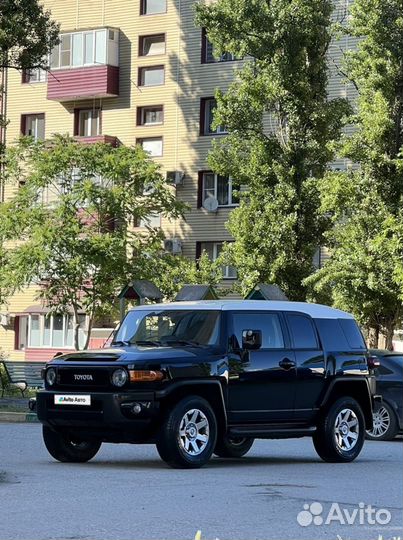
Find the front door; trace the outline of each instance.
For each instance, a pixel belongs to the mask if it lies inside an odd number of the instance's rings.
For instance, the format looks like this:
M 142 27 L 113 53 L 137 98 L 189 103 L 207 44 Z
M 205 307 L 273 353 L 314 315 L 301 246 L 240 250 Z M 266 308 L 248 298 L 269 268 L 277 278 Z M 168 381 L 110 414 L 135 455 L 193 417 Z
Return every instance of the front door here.
M 296 386 L 296 365 L 294 353 L 291 349 L 283 315 L 277 312 L 249 312 L 244 311 L 229 313 L 229 333 L 235 346 L 229 356 L 230 371 L 229 376 L 228 401 L 228 415 L 230 424 L 257 423 L 265 423 L 293 420 L 293 414 Z M 260 330 L 262 334 L 262 346 L 259 350 L 240 351 L 242 343 L 242 330 Z

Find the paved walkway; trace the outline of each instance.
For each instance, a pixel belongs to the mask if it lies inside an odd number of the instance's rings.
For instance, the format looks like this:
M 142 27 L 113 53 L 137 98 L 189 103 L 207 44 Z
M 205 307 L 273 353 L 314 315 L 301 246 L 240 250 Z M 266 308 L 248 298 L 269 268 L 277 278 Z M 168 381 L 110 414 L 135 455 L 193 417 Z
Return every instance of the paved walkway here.
M 15 410 L 28 411 L 28 398 L 0 398 L 0 410 L 3 409 L 11 409 Z

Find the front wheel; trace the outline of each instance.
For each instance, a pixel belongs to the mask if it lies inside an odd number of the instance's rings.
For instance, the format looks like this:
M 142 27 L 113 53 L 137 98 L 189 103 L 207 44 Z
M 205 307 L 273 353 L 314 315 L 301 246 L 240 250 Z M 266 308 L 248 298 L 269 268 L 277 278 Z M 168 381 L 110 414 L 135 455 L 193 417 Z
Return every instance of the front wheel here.
M 166 463 L 175 468 L 198 468 L 207 463 L 213 452 L 216 443 L 217 433 L 217 424 L 215 415 L 209 403 L 203 398 L 196 396 L 191 396 L 183 399 L 173 406 L 166 416 L 157 438 L 157 449 L 160 456 Z
M 377 404 L 373 412 L 373 428 L 365 433 L 368 440 L 388 441 L 394 439 L 398 432 L 398 426 L 396 416 L 390 405 L 386 402 L 382 402 L 381 404 Z
M 358 402 L 351 397 L 342 397 L 336 401 L 320 419 L 317 426 L 317 430 L 313 436 L 313 441 L 315 449 L 320 457 L 325 461 L 330 462 L 352 462 L 360 453 L 363 446 L 365 435 L 365 419 L 361 408 Z
M 214 450 L 214 454 L 220 457 L 225 458 L 239 458 L 245 455 L 251 448 L 254 442 L 254 438 L 236 437 L 231 437 L 225 436 L 219 438 L 216 445 Z
M 52 457 L 61 462 L 83 463 L 92 459 L 97 453 L 101 446 L 101 442 L 95 441 L 84 440 L 78 437 L 71 436 L 54 431 L 47 426 L 43 426 L 43 440 L 48 451 Z

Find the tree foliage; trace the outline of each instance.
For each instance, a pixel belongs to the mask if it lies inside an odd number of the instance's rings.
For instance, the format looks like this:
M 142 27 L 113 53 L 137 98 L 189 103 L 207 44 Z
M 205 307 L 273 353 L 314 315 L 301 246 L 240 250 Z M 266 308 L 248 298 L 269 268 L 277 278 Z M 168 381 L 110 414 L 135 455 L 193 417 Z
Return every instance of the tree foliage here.
M 309 280 L 317 291 L 329 290 L 336 304 L 353 312 L 361 322 L 371 328 L 374 337 L 372 345 L 377 345 L 377 335 L 380 330 L 386 335 L 386 344 L 391 349 L 394 328 L 401 323 L 403 312 L 403 241 L 403 22 L 402 2 L 398 0 L 355 0 L 346 32 L 360 39 L 357 49 L 347 53 L 345 72 L 358 90 L 357 109 L 350 119 L 355 128 L 353 136 L 346 136 L 342 142 L 341 154 L 359 166 L 357 170 L 328 176 L 321 187 L 323 210 L 333 215 L 333 227 L 328 236 L 332 257 L 324 267 Z
M 313 270 L 313 256 L 321 241 L 328 220 L 317 212 L 320 204 L 317 180 L 324 174 L 327 163 L 333 159 L 332 143 L 339 137 L 343 116 L 350 110 L 344 99 L 329 100 L 327 93 L 327 54 L 332 34 L 331 22 L 332 4 L 331 0 L 218 0 L 210 5 L 197 5 L 197 22 L 205 28 L 217 54 L 227 51 L 246 59 L 226 93 L 218 92 L 215 125 L 226 125 L 230 134 L 215 144 L 210 157 L 211 166 L 217 172 L 230 175 L 246 188 L 241 193 L 240 206 L 231 213 L 228 228 L 236 242 L 228 245 L 226 256 L 236 266 L 244 293 L 258 282 L 276 282 L 291 299 L 305 300 L 306 288 L 302 282 Z
M 53 47 L 58 42 L 59 25 L 52 20 L 50 12 L 44 9 L 43 5 L 37 0 L 0 0 L 0 67 L 14 68 L 19 70 L 39 67 L 48 68 L 48 57 Z
M 90 326 L 96 316 L 112 312 L 117 292 L 131 279 L 158 278 L 169 293 L 175 290 L 175 280 L 167 277 L 172 267 L 176 273 L 179 262 L 162 251 L 162 232 L 149 226 L 147 230 L 135 228 L 139 220 L 155 213 L 172 218 L 181 216 L 186 207 L 176 200 L 174 192 L 166 186 L 157 166 L 140 147 L 132 148 L 122 146 L 114 148 L 107 144 L 83 145 L 64 137 L 57 137 L 53 140 L 42 143 L 23 138 L 20 144 L 8 150 L 6 164 L 8 181 L 17 183 L 21 186 L 14 196 L 0 207 L 0 233 L 6 241 L 15 241 L 5 251 L 7 259 L 2 271 L 3 288 L 15 289 L 31 283 L 40 283 L 40 299 L 56 312 L 73 311 L 75 325 L 75 345 L 78 346 L 78 313 L 82 311 L 88 313 Z M 192 271 L 182 263 L 182 276 Z

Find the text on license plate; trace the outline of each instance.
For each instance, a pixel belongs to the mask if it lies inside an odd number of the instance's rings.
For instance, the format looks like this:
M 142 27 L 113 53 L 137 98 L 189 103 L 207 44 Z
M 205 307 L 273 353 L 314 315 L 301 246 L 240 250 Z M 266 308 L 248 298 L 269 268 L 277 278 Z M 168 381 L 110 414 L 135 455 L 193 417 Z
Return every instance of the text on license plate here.
M 78 405 L 91 406 L 91 395 L 54 395 L 54 403 L 57 405 Z

